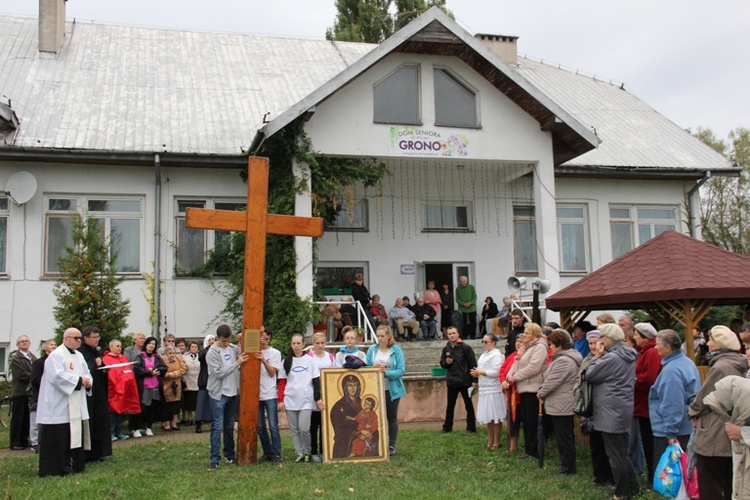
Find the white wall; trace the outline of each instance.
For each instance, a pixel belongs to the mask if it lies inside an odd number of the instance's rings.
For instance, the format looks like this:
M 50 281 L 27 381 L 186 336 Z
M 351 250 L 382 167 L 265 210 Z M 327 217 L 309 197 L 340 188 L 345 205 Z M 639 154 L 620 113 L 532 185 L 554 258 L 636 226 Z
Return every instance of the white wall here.
M 0 167 L 0 186 L 4 186 L 10 176 L 20 170 L 28 171 L 36 177 L 38 184 L 37 194 L 24 206 L 16 206 L 11 201 L 8 241 L 8 275 L 0 278 L 0 342 L 10 342 L 12 351 L 17 335 L 28 334 L 35 350 L 40 340 L 50 338 L 56 327 L 52 309 L 56 303 L 52 291 L 55 280 L 43 277 L 44 239 L 44 194 L 88 195 L 137 195 L 144 199 L 140 263 L 142 272 L 152 272 L 155 224 L 154 167 L 1 162 Z M 214 197 L 246 199 L 246 186 L 241 180 L 238 169 L 162 168 L 162 197 L 161 276 L 164 281 L 162 296 L 162 333 L 165 315 L 167 330 L 180 336 L 199 337 L 216 327 L 212 321 L 223 305 L 222 299 L 204 279 L 173 278 L 176 197 Z M 124 296 L 130 299 L 131 311 L 126 332 L 142 331 L 151 332 L 148 320 L 149 306 L 142 294 L 146 283 L 140 275 L 127 277 L 121 288 Z
M 463 62 L 452 57 L 425 56 L 417 54 L 392 54 L 382 60 L 318 106 L 315 113 L 305 127 L 315 150 L 327 155 L 362 156 L 395 156 L 390 144 L 389 125 L 373 123 L 373 85 L 405 64 L 421 63 L 421 114 L 423 127 L 439 129 L 447 134 L 460 133 L 467 136 L 469 143 L 467 158 L 533 162 L 552 155 L 550 134 L 541 131 L 538 123 Z M 481 127 L 477 129 L 441 127 L 435 127 L 433 79 L 434 66 L 450 70 L 478 93 L 480 111 L 479 115 Z

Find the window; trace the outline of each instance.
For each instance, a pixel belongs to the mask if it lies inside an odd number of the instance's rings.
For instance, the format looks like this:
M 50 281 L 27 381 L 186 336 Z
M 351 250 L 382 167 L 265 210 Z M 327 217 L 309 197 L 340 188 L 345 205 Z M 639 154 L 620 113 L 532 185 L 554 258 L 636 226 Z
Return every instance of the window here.
M 0 347 L 0 374 L 7 375 L 7 356 L 9 344 L 2 344 Z
M 65 249 L 72 246 L 72 231 L 73 219 L 70 212 L 80 211 L 88 217 L 96 219 L 97 225 L 111 244 L 111 253 L 117 256 L 115 266 L 119 273 L 140 273 L 140 268 L 143 213 L 141 199 L 130 198 L 60 197 L 55 196 L 47 198 L 45 272 L 49 274 L 59 273 L 58 259 L 65 256 Z
M 228 274 L 231 270 L 223 257 L 229 252 L 231 243 L 230 232 L 224 231 L 193 229 L 186 227 L 186 208 L 207 208 L 223 210 L 241 211 L 246 209 L 246 202 L 226 200 L 221 201 L 206 199 L 199 200 L 187 199 L 177 199 L 177 204 L 175 248 L 175 274 L 179 276 L 191 276 L 206 263 L 209 251 L 213 250 L 216 258 L 215 274 Z
M 416 125 L 421 124 L 420 113 L 419 66 L 408 65 L 402 67 L 374 86 L 374 122 L 383 123 Z
M 361 273 L 365 276 L 365 283 L 367 283 L 368 267 L 367 263 L 361 262 L 319 262 L 316 271 L 316 282 L 321 291 L 325 295 L 351 295 L 351 286 L 354 282 L 354 278 L 356 274 Z
M 564 272 L 583 272 L 587 271 L 587 240 L 586 235 L 587 231 L 586 212 L 585 207 L 581 206 L 558 206 L 556 210 L 557 214 L 557 218 L 558 236 L 560 244 L 560 252 L 561 270 Z
M 515 270 L 517 274 L 538 274 L 536 232 L 535 225 L 535 211 L 534 207 L 528 206 L 513 206 L 514 224 L 514 241 L 515 263 Z
M 610 226 L 612 238 L 612 249 L 613 259 L 617 258 L 631 250 L 637 245 L 642 244 L 663 232 L 677 229 L 677 207 L 669 207 L 644 206 L 638 207 L 612 207 L 610 209 Z
M 475 92 L 470 89 L 445 69 L 434 69 L 435 105 L 435 125 L 466 127 L 478 127 L 477 104 L 477 97 Z
M 341 206 L 334 222 L 329 225 L 328 229 L 342 231 L 368 231 L 368 204 L 366 199 L 351 205 L 345 204 Z
M 423 231 L 428 232 L 470 232 L 473 228 L 470 204 L 456 205 L 449 205 L 441 204 L 439 205 L 426 205 L 424 212 Z
M 9 214 L 8 197 L 0 197 L 0 275 L 7 274 L 7 245 L 8 237 L 7 239 Z

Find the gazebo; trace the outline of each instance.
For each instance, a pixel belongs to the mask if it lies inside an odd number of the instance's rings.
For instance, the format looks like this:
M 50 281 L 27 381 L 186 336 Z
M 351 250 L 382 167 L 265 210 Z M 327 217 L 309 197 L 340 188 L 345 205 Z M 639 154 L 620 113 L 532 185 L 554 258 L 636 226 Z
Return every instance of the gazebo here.
M 688 332 L 704 317 L 712 306 L 750 304 L 750 258 L 725 250 L 674 231 L 667 231 L 639 246 L 546 299 L 546 308 L 560 312 L 563 327 L 569 329 L 579 320 L 585 318 L 591 311 L 611 309 L 641 309 L 647 312 L 661 328 L 669 328 L 677 322 Z M 687 354 L 694 360 L 693 342 L 686 342 Z

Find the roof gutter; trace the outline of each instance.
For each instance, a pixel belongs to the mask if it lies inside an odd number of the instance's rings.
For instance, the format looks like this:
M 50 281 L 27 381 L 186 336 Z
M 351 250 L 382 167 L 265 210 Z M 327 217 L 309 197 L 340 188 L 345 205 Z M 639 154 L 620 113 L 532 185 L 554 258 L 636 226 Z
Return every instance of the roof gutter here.
M 70 163 L 108 165 L 122 165 L 152 167 L 154 163 L 154 152 L 127 152 L 62 149 L 56 148 L 28 148 L 6 147 L 0 146 L 0 160 L 11 161 L 30 161 L 48 163 Z M 242 168 L 247 166 L 247 154 L 227 155 L 185 153 L 160 152 L 162 166 L 176 168 Z
M 605 178 L 640 179 L 685 180 L 702 179 L 708 173 L 710 177 L 724 176 L 729 177 L 739 177 L 741 169 L 732 167 L 711 169 L 699 168 L 686 169 L 682 168 L 605 166 L 556 166 L 555 171 L 556 177 L 580 178 Z

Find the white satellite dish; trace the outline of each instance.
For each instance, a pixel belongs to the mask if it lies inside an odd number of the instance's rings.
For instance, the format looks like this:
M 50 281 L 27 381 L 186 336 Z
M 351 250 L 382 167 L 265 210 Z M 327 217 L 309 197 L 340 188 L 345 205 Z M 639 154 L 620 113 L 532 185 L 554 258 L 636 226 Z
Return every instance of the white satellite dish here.
M 24 204 L 30 200 L 33 197 L 37 190 L 37 180 L 31 173 L 24 171 L 20 171 L 13 174 L 8 180 L 6 184 L 5 192 L 19 206 Z

